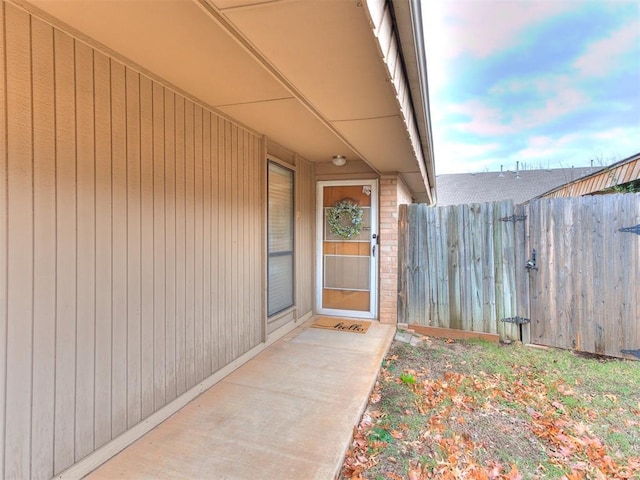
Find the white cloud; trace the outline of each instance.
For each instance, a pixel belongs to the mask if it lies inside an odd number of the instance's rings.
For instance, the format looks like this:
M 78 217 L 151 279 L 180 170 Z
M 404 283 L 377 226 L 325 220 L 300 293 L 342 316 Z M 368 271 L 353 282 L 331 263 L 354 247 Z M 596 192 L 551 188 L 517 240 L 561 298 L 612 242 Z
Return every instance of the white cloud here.
M 565 115 L 580 111 L 588 102 L 588 96 L 582 91 L 572 86 L 568 78 L 561 77 L 543 78 L 519 81 L 519 85 L 513 84 L 502 87 L 514 91 L 514 88 L 536 92 L 540 98 L 535 102 L 526 105 L 520 104 L 511 104 L 500 99 L 492 98 L 485 100 L 474 99 L 459 104 L 445 105 L 438 112 L 435 124 L 443 124 L 450 128 L 462 133 L 467 133 L 485 136 L 517 134 L 524 130 L 533 128 L 558 119 Z M 453 115 L 462 115 L 467 118 L 463 120 L 447 118 Z
M 437 147 L 435 151 L 436 165 L 437 174 L 450 173 L 476 172 L 489 167 L 496 159 L 496 152 L 501 146 L 497 143 L 475 144 L 448 141 L 436 142 Z
M 514 129 L 514 126 L 506 124 L 503 114 L 499 109 L 490 106 L 480 100 L 473 100 L 459 104 L 454 104 L 448 107 L 446 111 L 453 114 L 462 114 L 470 120 L 448 122 L 448 126 L 465 133 L 472 133 L 480 135 L 502 135 L 512 133 Z
M 560 88 L 565 88 L 575 85 L 575 80 L 566 75 L 550 74 L 533 77 L 512 77 L 497 83 L 488 91 L 492 94 L 508 94 L 534 91 L 539 94 L 555 93 Z
M 549 136 L 545 137 L 529 137 L 526 147 L 509 155 L 508 160 L 513 163 L 517 160 L 533 165 L 533 168 L 545 167 L 556 168 L 565 168 L 573 166 L 590 166 L 590 160 L 594 160 L 594 166 L 598 167 L 627 157 L 640 152 L 640 126 L 624 128 L 619 127 L 594 133 L 573 133 L 559 136 L 555 138 Z
M 518 129 L 535 127 L 557 119 L 565 115 L 576 112 L 583 108 L 589 101 L 589 97 L 583 92 L 575 88 L 567 86 L 561 87 L 560 85 L 555 92 L 547 97 L 541 105 L 524 111 L 520 114 L 514 117 L 513 126 Z
M 566 0 L 541 1 L 537 0 L 428 0 L 422 7 L 428 73 L 429 89 L 432 94 L 445 89 L 452 74 L 450 60 L 461 55 L 468 54 L 478 59 L 483 59 L 514 45 L 525 29 L 549 18 L 574 8 L 573 2 Z
M 640 45 L 640 28 L 637 21 L 632 21 L 609 36 L 593 43 L 587 48 L 586 52 L 575 61 L 573 65 L 582 75 L 591 76 L 605 76 L 615 69 L 617 65 L 616 61 L 618 57 L 635 48 L 636 50 Z
M 515 168 L 517 160 L 528 168 L 561 168 L 589 166 L 592 159 L 594 167 L 600 167 L 625 158 L 640 152 L 640 125 L 631 127 L 618 127 L 594 133 L 590 132 L 582 132 L 560 135 L 556 137 L 548 135 L 543 136 L 535 135 L 527 139 L 524 131 L 521 136 L 525 141 L 525 147 L 504 155 L 504 145 L 497 143 L 472 144 L 464 135 L 441 143 L 436 143 L 436 174 L 490 171 L 499 171 L 502 164 L 507 168 Z
M 423 16 L 427 41 L 427 48 L 432 47 L 434 52 L 443 58 L 451 58 L 467 53 L 479 59 L 485 58 L 514 44 L 525 29 L 549 18 L 575 8 L 575 3 L 566 0 L 544 1 L 518 0 L 505 1 L 487 0 L 432 0 L 423 6 Z

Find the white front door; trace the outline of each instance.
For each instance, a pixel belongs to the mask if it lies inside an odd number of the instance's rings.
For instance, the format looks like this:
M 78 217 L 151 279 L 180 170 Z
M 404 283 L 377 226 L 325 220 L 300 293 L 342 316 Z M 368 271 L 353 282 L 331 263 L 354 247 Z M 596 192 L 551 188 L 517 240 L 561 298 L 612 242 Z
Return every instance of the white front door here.
M 377 288 L 378 230 L 378 185 L 376 180 L 350 181 L 329 181 L 317 182 L 317 259 L 316 302 L 318 313 L 330 315 L 364 318 L 377 318 Z M 332 226 L 328 216 L 329 210 L 344 201 L 351 205 L 357 205 L 357 210 L 362 212 L 362 227 L 357 235 L 350 235 L 344 233 L 351 225 L 352 215 L 348 213 L 341 215 L 336 229 L 336 221 Z

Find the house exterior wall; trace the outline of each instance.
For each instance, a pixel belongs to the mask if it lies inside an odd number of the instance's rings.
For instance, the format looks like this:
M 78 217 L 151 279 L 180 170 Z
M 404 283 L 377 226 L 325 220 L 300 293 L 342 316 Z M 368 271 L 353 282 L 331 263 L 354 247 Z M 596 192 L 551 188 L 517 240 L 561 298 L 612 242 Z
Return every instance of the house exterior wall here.
M 120 436 L 117 441 L 134 441 L 129 432 L 137 429 L 138 436 L 179 408 L 181 399 L 196 393 L 215 373 L 234 366 L 265 341 L 265 198 L 266 152 L 265 139 L 162 84 L 121 63 L 11 4 L 0 3 L 0 301 L 0 477 L 17 478 L 51 478 Z M 298 303 L 293 319 L 310 314 L 312 307 L 313 230 L 314 168 L 297 157 L 297 246 Z
M 271 333 L 291 321 L 309 318 L 313 313 L 313 291 L 315 240 L 315 197 L 313 193 L 315 189 L 315 165 L 271 140 L 266 139 L 268 156 L 295 170 L 294 189 L 294 217 L 295 264 L 294 281 L 295 287 L 294 298 L 295 306 L 282 313 L 269 318 L 267 322 L 267 333 Z
M 296 262 L 295 281 L 296 289 L 295 296 L 297 320 L 310 316 L 314 311 L 315 247 L 315 220 L 316 216 L 315 207 L 315 169 L 313 164 L 304 160 L 300 156 L 295 156 L 296 168 L 295 227 Z
M 381 323 L 397 324 L 398 268 L 398 217 L 399 205 L 411 203 L 412 199 L 409 190 L 397 174 L 381 176 L 380 181 L 380 314 Z

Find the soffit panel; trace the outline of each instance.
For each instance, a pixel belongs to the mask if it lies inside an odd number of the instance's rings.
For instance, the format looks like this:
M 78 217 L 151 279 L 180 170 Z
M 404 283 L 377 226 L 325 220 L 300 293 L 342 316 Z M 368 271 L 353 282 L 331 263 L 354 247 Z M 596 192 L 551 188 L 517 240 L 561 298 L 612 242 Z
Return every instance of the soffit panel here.
M 260 131 L 276 142 L 290 150 L 297 152 L 307 160 L 325 162 L 331 159 L 334 155 L 341 154 L 350 159 L 354 159 L 358 157 L 355 152 L 295 99 L 288 99 L 275 101 L 219 107 L 219 110 L 243 123 L 250 125 L 261 124 Z
M 334 122 L 334 127 L 349 139 L 356 149 L 361 152 L 371 165 L 381 172 L 409 172 L 417 169 L 414 153 L 408 140 L 408 134 L 403 122 L 399 116 L 355 121 Z
M 308 0 L 303 2 L 274 2 L 222 10 L 223 14 L 268 60 L 309 101 L 330 121 L 387 116 L 397 114 L 398 104 L 366 14 L 359 1 L 324 1 Z M 215 5 L 222 7 L 229 3 L 212 0 Z
M 71 0 L 67 1 L 31 0 L 32 4 L 137 64 L 212 106 L 259 101 L 269 99 L 291 97 L 290 93 L 261 65 L 254 60 L 228 33 L 216 24 L 191 0 L 148 0 L 126 1 L 101 0 L 85 1 Z
M 423 203 L 428 201 L 428 197 L 426 191 L 422 174 L 418 171 L 412 172 L 403 173 L 402 176 L 405 182 L 414 196 L 414 200 L 418 203 Z

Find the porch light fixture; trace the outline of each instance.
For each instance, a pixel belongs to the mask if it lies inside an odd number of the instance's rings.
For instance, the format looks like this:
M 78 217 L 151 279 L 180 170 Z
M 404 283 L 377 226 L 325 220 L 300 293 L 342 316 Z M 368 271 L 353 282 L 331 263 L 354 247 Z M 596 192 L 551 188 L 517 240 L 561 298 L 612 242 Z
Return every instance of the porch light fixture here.
M 332 157 L 332 162 L 334 165 L 339 167 L 345 165 L 346 161 L 346 158 L 342 155 L 336 155 Z

